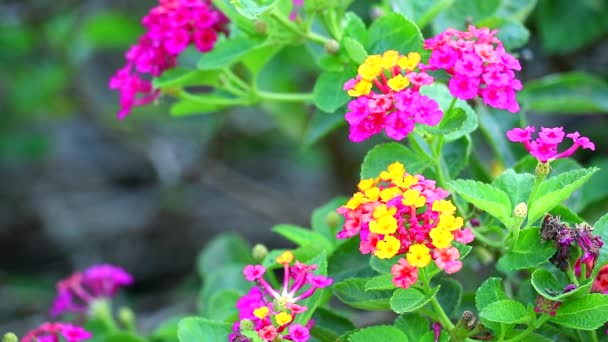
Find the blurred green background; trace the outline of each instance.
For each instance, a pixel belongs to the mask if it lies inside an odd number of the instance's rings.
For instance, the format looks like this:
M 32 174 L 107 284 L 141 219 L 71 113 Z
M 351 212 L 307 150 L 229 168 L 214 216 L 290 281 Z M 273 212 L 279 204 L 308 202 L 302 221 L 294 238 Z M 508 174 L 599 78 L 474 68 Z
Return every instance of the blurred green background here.
M 280 222 L 308 226 L 310 211 L 338 195 L 350 195 L 358 176 L 359 165 L 366 151 L 384 138 L 379 137 L 358 145 L 350 143 L 342 119 L 322 117 L 311 105 L 268 103 L 256 108 L 239 108 L 208 115 L 173 118 L 168 115 L 169 99 L 162 97 L 157 104 L 137 109 L 125 121 L 117 121 L 118 95 L 107 88 L 108 79 L 124 62 L 123 53 L 143 31 L 138 21 L 156 1 L 84 0 L 39 0 L 35 1 L 7 0 L 0 2 L 0 199 L 0 329 L 22 333 L 45 319 L 54 293 L 54 282 L 76 269 L 103 261 L 120 264 L 136 275 L 137 283 L 127 294 L 139 314 L 141 327 L 147 331 L 167 317 L 194 310 L 198 281 L 193 272 L 198 250 L 218 232 L 238 232 L 251 241 L 276 246 L 284 243 L 273 240 L 268 228 Z M 598 150 L 576 154 L 581 163 L 608 167 L 606 156 L 608 99 L 608 2 L 604 0 L 552 0 L 474 1 L 479 12 L 470 12 L 470 0 L 456 0 L 424 33 L 470 21 L 492 25 L 503 13 L 483 13 L 484 4 L 500 2 L 500 9 L 518 8 L 526 27 L 504 25 L 503 37 L 511 38 L 524 67 L 520 76 L 526 88 L 531 83 L 529 123 L 546 126 L 562 125 L 590 137 Z M 303 48 L 295 47 L 278 55 L 263 73 L 261 82 L 276 91 L 311 91 L 319 69 Z M 602 171 L 581 191 L 578 209 L 582 217 L 591 221 L 608 208 L 604 201 L 608 192 L 608 179 Z M 497 169 L 486 146 L 474 146 L 488 170 Z M 371 1 L 355 1 L 353 8 L 369 22 Z M 404 1 L 383 1 L 404 14 L 411 10 Z M 321 125 L 342 127 L 326 136 L 311 128 Z M 511 114 L 500 113 L 506 128 L 518 123 Z M 558 73 L 569 73 L 565 76 L 545 76 Z M 515 157 L 523 151 L 513 148 Z

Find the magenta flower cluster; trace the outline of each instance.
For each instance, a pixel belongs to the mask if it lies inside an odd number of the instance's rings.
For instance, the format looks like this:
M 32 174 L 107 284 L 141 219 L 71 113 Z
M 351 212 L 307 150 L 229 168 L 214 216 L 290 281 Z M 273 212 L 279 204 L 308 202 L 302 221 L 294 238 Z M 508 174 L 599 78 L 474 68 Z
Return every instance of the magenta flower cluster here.
M 235 322 L 232 333 L 229 337 L 229 341 L 241 341 L 247 331 L 256 333 L 262 341 L 273 341 L 280 336 L 282 341 L 305 342 L 310 338 L 310 330 L 314 323 L 311 319 L 306 326 L 295 323 L 296 316 L 308 310 L 306 306 L 296 304 L 313 295 L 317 289 L 322 289 L 332 284 L 333 280 L 322 275 L 314 275 L 317 265 L 308 265 L 297 261 L 292 265 L 293 256 L 292 252 L 284 252 L 276 261 L 283 266 L 283 281 L 281 289 L 274 289 L 264 278 L 267 269 L 261 265 L 249 265 L 245 267 L 243 272 L 246 279 L 257 284 L 247 294 L 240 298 L 236 305 L 239 310 L 239 321 Z
M 57 295 L 51 309 L 51 316 L 56 317 L 68 312 L 86 314 L 92 302 L 101 299 L 108 299 L 114 296 L 121 287 L 127 286 L 133 284 L 133 277 L 123 269 L 119 267 L 107 264 L 101 264 L 89 268 L 82 273 L 77 271 L 65 279 L 58 282 L 57 287 Z
M 217 40 L 217 32 L 227 33 L 227 18 L 220 12 L 214 9 L 208 0 L 159 0 L 159 6 L 155 7 L 143 18 L 142 24 L 148 31 L 139 38 L 138 42 L 127 51 L 126 56 L 127 63 L 110 80 L 109 87 L 120 92 L 120 110 L 117 118 L 122 119 L 129 114 L 133 106 L 142 106 L 154 101 L 160 94 L 158 90 L 154 89 L 150 80 L 142 78 L 142 75 L 159 76 L 166 70 L 176 66 L 177 62 L 177 56 L 185 50 L 189 45 L 194 44 L 199 51 L 204 52 L 210 51 Z
M 541 162 L 545 163 L 554 160 L 571 156 L 579 147 L 585 149 L 595 150 L 595 144 L 586 137 L 581 137 L 578 131 L 576 132 L 567 134 L 563 131 L 563 127 L 546 128 L 542 127 L 536 139 L 532 139 L 532 135 L 535 131 L 534 126 L 528 126 L 524 129 L 518 128 L 514 128 L 506 133 L 508 139 L 513 142 L 519 142 L 523 144 L 527 151 Z M 558 152 L 558 145 L 563 141 L 564 137 L 570 138 L 574 144 L 562 152 Z
M 67 342 L 78 342 L 86 340 L 92 337 L 92 334 L 88 331 L 78 326 L 66 323 L 43 323 L 43 324 L 29 332 L 22 338 L 21 342 L 59 342 L 64 340 Z
M 463 100 L 468 100 L 480 95 L 487 105 L 500 109 L 505 109 L 513 113 L 518 112 L 520 108 L 516 100 L 516 91 L 522 90 L 522 84 L 514 75 L 514 70 L 522 70 L 519 61 L 511 55 L 507 53 L 501 41 L 495 36 L 498 31 L 485 28 L 478 29 L 470 25 L 467 32 L 450 29 L 430 39 L 425 40 L 424 48 L 432 51 L 428 64 L 430 70 L 444 70 L 450 75 L 449 88 L 452 95 Z

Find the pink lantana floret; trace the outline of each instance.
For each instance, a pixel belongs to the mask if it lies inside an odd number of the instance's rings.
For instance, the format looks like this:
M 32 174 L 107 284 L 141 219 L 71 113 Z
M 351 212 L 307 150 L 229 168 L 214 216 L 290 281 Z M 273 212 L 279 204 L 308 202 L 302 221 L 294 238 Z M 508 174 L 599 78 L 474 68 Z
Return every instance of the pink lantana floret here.
M 586 137 L 580 137 L 579 132 L 565 134 L 562 127 L 548 128 L 542 127 L 536 139 L 532 139 L 532 133 L 535 131 L 533 127 L 529 126 L 524 129 L 514 128 L 506 133 L 507 137 L 510 141 L 522 143 L 529 153 L 541 162 L 546 163 L 554 160 L 568 157 L 574 154 L 579 147 L 585 149 L 595 150 L 595 144 Z M 559 144 L 563 142 L 564 136 L 570 138 L 574 144 L 562 152 L 557 151 Z

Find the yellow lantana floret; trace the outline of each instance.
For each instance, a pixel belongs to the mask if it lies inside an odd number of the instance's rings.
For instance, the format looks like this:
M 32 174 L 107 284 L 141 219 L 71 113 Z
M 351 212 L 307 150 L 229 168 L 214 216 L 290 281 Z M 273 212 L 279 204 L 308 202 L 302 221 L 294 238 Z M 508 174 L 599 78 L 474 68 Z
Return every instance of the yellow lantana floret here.
M 377 77 L 382 71 L 381 65 L 377 64 L 366 63 L 368 62 L 365 63 L 360 65 L 358 69 L 358 73 L 364 80 L 371 81 Z
M 280 312 L 274 316 L 275 320 L 279 326 L 282 326 L 287 324 L 291 322 L 293 317 L 292 316 L 292 315 L 285 312 Z
M 350 209 L 354 210 L 360 206 L 363 202 L 365 198 L 364 194 L 360 192 L 357 192 L 348 200 L 345 206 Z
M 385 181 L 390 180 L 396 179 L 403 178 L 403 177 L 405 173 L 405 168 L 403 164 L 399 162 L 394 162 L 388 166 L 387 170 L 380 173 L 380 179 Z
M 385 216 L 393 216 L 396 214 L 397 208 L 395 207 L 388 208 L 386 204 L 381 204 L 374 209 L 373 214 L 373 218 L 375 219 L 379 219 Z
M 371 82 L 364 79 L 361 79 L 353 88 L 347 91 L 348 95 L 354 97 L 358 97 L 364 95 L 368 95 L 371 91 L 372 87 L 372 83 Z
M 399 54 L 397 51 L 393 50 L 389 50 L 385 52 L 384 52 L 382 56 L 382 58 L 380 64 L 382 68 L 389 69 L 397 65 L 397 62 L 399 58 Z
M 399 67 L 407 71 L 413 71 L 417 66 L 421 59 L 421 55 L 415 52 L 410 52 L 407 57 L 403 55 L 400 59 L 399 57 L 398 63 Z
M 377 201 L 379 199 L 381 191 L 380 190 L 378 187 L 372 187 L 364 192 L 365 196 L 364 203 Z
M 421 195 L 420 191 L 411 189 L 409 189 L 403 193 L 403 199 L 402 201 L 403 205 L 408 206 L 414 206 L 417 208 L 419 208 L 425 205 L 426 201 L 426 197 Z
M 380 193 L 380 197 L 382 201 L 387 202 L 396 197 L 401 196 L 402 192 L 400 188 L 398 187 L 391 187 L 383 189 Z
M 431 260 L 430 249 L 422 244 L 415 244 L 410 246 L 409 250 L 406 256 L 407 262 L 413 266 L 420 267 L 424 267 L 428 265 Z
M 454 214 L 456 210 L 456 208 L 452 203 L 451 201 L 447 200 L 438 200 L 434 202 L 433 201 L 432 210 L 438 212 L 442 214 Z
M 454 238 L 452 233 L 446 229 L 440 228 L 434 228 L 428 233 L 432 240 L 432 243 L 435 247 L 440 249 L 449 247 Z
M 358 184 L 358 187 L 360 191 L 365 191 L 373 187 L 375 183 L 375 180 L 372 178 L 368 178 L 370 179 L 365 179 L 361 180 Z
M 408 174 L 409 175 L 404 175 L 406 176 L 401 179 L 397 179 L 393 180 L 393 184 L 403 188 L 408 188 L 418 183 L 419 179 L 417 176 L 413 176 Z
M 410 83 L 409 78 L 405 77 L 400 74 L 398 74 L 392 78 L 387 81 L 387 85 L 394 91 L 400 91 L 406 88 Z
M 293 253 L 290 251 L 285 251 L 276 259 L 277 263 L 285 265 L 287 265 L 291 263 L 294 257 Z
M 263 306 L 253 310 L 253 315 L 258 318 L 261 319 L 263 319 L 268 315 L 269 311 L 268 307 L 267 306 Z
M 369 228 L 370 232 L 383 235 L 395 233 L 398 227 L 397 220 L 392 216 L 384 216 L 379 219 L 370 221 L 369 224 Z
M 396 238 L 389 235 L 384 237 L 384 239 L 377 242 L 376 246 L 376 250 L 374 251 L 374 255 L 381 259 L 386 259 L 391 258 L 397 254 L 400 248 L 400 241 Z
M 444 229 L 450 231 L 454 231 L 460 229 L 463 225 L 463 219 L 460 217 L 456 217 L 450 214 L 446 215 L 447 214 L 441 214 L 439 218 L 439 223 L 438 221 L 437 228 L 439 228 Z

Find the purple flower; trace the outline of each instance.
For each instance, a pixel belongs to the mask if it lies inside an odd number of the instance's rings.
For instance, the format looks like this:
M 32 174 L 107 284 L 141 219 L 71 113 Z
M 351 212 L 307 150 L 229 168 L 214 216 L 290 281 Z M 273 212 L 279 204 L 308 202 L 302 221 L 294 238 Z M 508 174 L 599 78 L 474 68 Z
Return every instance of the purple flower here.
M 44 323 L 37 328 L 29 332 L 22 338 L 21 342 L 55 342 L 60 341 L 60 337 L 64 339 L 68 342 L 78 342 L 90 339 L 94 335 L 81 327 L 66 323 Z

